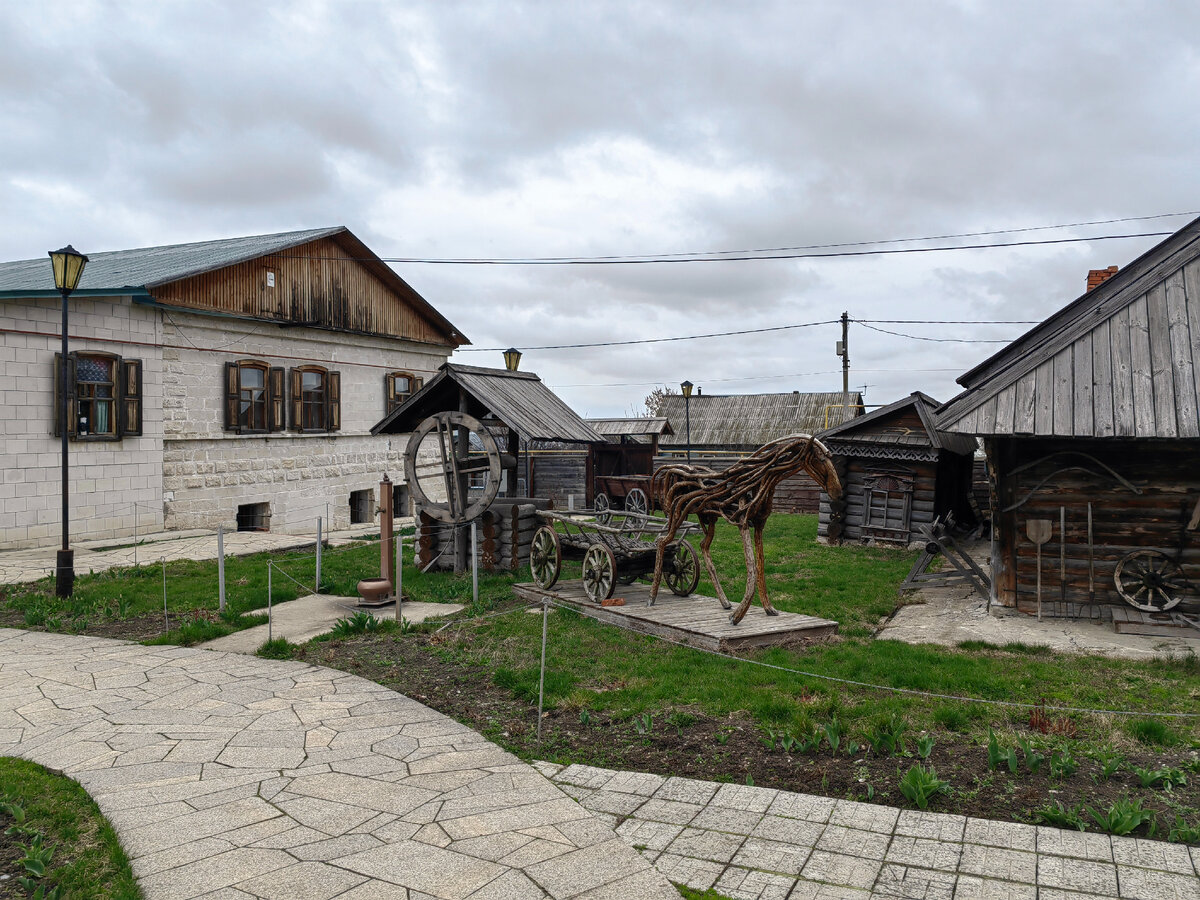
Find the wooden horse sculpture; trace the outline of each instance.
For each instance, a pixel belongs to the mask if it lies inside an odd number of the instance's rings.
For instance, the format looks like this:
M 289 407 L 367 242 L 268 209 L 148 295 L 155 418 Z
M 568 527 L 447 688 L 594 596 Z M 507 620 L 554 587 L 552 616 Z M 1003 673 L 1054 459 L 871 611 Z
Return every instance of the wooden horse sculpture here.
M 662 575 L 665 549 L 690 515 L 696 516 L 704 532 L 700 551 L 707 571 L 724 609 L 731 608 L 718 578 L 710 552 L 718 518 L 723 518 L 737 526 L 742 536 L 747 568 L 747 584 L 742 602 L 730 616 L 731 623 L 738 624 L 748 610 L 756 588 L 767 615 L 778 615 L 768 597 L 764 573 L 763 528 L 772 510 L 775 488 L 784 480 L 802 471 L 809 473 L 833 500 L 841 497 L 842 488 L 829 453 L 813 436 L 798 434 L 773 440 L 720 473 L 697 465 L 673 464 L 663 466 L 652 476 L 651 496 L 659 499 L 668 521 L 665 531 L 657 539 L 655 571 L 649 603 L 655 603 Z

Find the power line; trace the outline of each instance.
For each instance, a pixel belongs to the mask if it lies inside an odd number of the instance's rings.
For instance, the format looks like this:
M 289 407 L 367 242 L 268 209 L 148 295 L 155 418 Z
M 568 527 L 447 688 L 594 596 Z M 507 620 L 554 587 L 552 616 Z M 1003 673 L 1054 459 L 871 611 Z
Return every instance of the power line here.
M 854 322 L 874 331 L 890 335 L 902 337 L 914 340 L 943 343 L 990 344 L 1006 344 L 1011 343 L 1012 339 L 982 339 L 960 338 L 940 338 L 916 335 L 891 330 L 877 327 L 862 320 L 850 319 Z
M 840 374 L 841 369 L 798 373 L 792 373 L 712 379 L 704 378 L 705 384 L 747 381 L 758 381 Z M 557 389 L 599 387 L 640 387 L 670 384 L 671 379 L 661 379 L 639 382 L 597 383 L 555 384 L 550 386 Z M 928 372 L 960 372 L 962 367 L 920 368 L 856 368 L 852 371 L 859 373 L 905 373 Z

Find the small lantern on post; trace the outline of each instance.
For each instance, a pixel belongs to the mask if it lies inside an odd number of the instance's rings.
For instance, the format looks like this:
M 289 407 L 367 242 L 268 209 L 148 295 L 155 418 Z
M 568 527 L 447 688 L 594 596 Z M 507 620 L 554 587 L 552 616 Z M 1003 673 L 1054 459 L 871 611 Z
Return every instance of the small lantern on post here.
M 506 370 L 514 372 L 518 369 L 522 354 L 519 350 L 511 347 L 503 352 L 503 356 Z
M 49 252 L 56 289 L 60 291 L 62 300 L 61 315 L 61 355 L 59 369 L 59 421 L 61 437 L 61 463 L 62 545 L 57 555 L 56 566 L 56 595 L 67 598 L 73 594 L 74 575 L 73 554 L 69 542 L 69 523 L 68 414 L 68 395 L 72 388 L 67 379 L 68 343 L 68 298 L 77 288 L 88 259 L 86 255 L 79 253 L 70 244 L 61 249 Z
M 691 462 L 690 414 L 690 398 L 693 388 L 693 384 L 686 380 L 680 384 L 682 394 L 685 400 L 686 439 L 687 453 L 687 462 Z

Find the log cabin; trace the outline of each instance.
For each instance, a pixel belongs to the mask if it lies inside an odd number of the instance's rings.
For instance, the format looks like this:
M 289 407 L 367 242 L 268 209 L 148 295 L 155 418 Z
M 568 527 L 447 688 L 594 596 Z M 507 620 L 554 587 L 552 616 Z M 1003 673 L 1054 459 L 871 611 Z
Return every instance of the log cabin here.
M 975 524 L 970 502 L 972 464 L 977 442 L 972 436 L 942 432 L 933 423 L 938 401 L 918 391 L 905 398 L 824 431 L 818 436 L 833 456 L 843 488 L 843 496 L 834 502 L 822 491 L 817 540 L 833 544 L 848 541 L 906 546 L 924 540 L 917 528 L 951 512 L 960 525 Z
M 1085 293 L 957 380 L 965 389 L 937 412 L 939 430 L 982 437 L 988 458 L 994 530 L 993 566 L 996 601 L 1029 613 L 1037 608 L 1038 547 L 1041 543 L 1042 606 L 1045 614 L 1106 620 L 1126 616 L 1131 607 L 1115 583 L 1118 567 L 1136 565 L 1139 559 L 1185 579 L 1169 591 L 1194 610 L 1200 583 L 1200 358 L 1200 218 L 1124 266 L 1091 271 Z M 1164 606 L 1159 590 L 1142 592 L 1141 600 Z

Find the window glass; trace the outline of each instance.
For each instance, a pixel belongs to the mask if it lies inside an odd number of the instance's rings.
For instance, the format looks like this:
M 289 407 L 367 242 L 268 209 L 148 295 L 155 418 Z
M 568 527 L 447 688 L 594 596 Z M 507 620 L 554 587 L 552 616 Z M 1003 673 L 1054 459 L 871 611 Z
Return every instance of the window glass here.
M 239 426 L 246 430 L 266 431 L 267 404 L 266 399 L 266 372 L 264 368 L 241 365 L 239 369 Z
M 114 372 L 115 361 L 111 358 L 80 355 L 76 358 L 76 427 L 78 435 L 115 435 L 114 394 L 115 377 Z
M 325 373 L 321 372 L 303 371 L 301 375 L 301 399 L 302 429 L 322 430 L 326 428 L 325 415 Z

